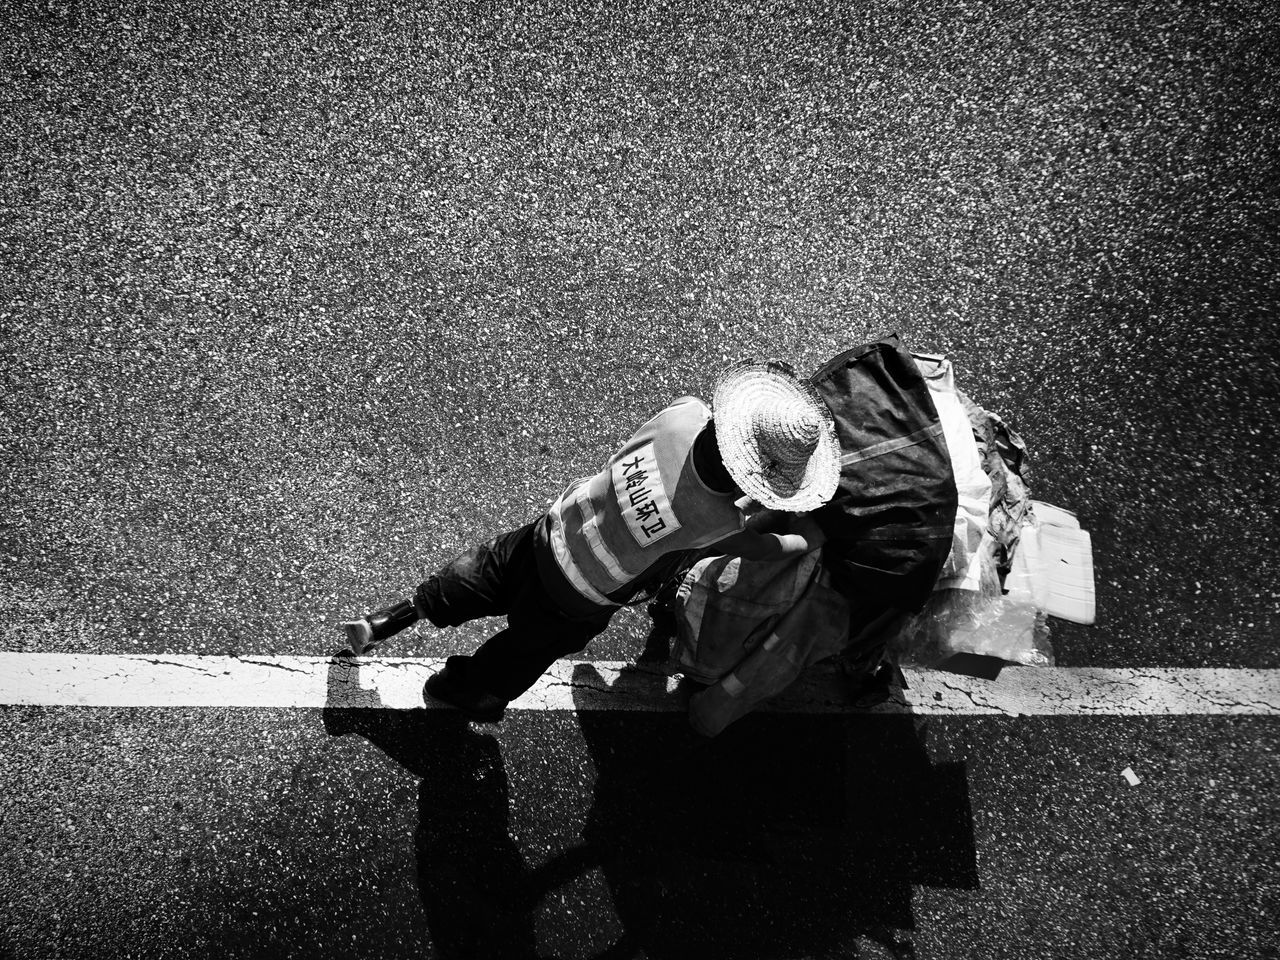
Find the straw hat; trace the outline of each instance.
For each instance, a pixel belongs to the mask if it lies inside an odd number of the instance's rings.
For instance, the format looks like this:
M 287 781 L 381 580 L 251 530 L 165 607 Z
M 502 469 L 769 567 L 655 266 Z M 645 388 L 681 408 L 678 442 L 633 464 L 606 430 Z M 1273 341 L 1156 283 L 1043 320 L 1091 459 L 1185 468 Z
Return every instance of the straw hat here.
M 784 362 L 744 360 L 722 373 L 715 386 L 712 405 L 717 440 L 725 467 L 742 491 L 768 508 L 797 512 L 809 511 L 829 501 L 836 491 L 840 470 L 840 451 L 830 410 L 809 384 L 798 379 L 792 367 Z

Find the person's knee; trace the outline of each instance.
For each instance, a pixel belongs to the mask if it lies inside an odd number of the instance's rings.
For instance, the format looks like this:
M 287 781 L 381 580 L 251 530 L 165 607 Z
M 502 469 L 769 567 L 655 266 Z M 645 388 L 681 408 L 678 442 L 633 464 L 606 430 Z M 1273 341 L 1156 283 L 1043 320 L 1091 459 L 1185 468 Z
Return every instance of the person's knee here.
M 457 626 L 466 621 L 466 617 L 459 618 L 460 612 L 449 601 L 440 575 L 433 575 L 417 587 L 412 599 L 414 607 L 419 617 L 426 620 L 438 628 Z
M 438 627 L 452 627 L 477 619 L 505 614 L 509 610 L 506 595 L 509 589 L 506 570 L 496 559 L 490 544 L 480 544 L 462 553 L 432 575 L 418 587 L 414 599 L 419 615 Z

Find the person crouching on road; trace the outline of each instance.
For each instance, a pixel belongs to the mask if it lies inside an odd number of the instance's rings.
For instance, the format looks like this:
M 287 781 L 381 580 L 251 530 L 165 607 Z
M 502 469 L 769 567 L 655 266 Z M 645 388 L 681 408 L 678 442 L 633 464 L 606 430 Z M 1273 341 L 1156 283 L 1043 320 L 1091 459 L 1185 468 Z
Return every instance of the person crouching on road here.
M 756 532 L 735 502 L 744 496 L 771 510 L 804 514 L 832 498 L 839 478 L 839 448 L 830 412 L 819 396 L 782 361 L 747 361 L 732 365 L 717 381 L 710 410 L 698 397 L 681 397 L 641 426 L 596 475 L 573 482 L 540 519 L 464 552 L 418 587 L 412 598 L 341 625 L 357 656 L 422 618 L 442 628 L 484 617 L 506 615 L 508 625 L 469 656 L 453 656 L 426 683 L 425 693 L 481 723 L 501 720 L 506 704 L 530 688 L 555 660 L 580 651 L 605 628 L 618 608 L 671 572 L 685 553 L 712 547 L 717 554 L 772 560 L 809 552 L 825 539 L 810 516 L 797 517 L 784 534 Z

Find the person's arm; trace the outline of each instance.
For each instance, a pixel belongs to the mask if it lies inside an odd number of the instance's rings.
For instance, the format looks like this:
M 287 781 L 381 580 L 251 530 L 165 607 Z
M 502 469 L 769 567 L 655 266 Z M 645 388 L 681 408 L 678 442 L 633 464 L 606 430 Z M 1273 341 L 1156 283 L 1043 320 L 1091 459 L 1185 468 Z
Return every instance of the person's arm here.
M 716 543 L 710 548 L 711 552 L 753 560 L 770 560 L 790 558 L 807 553 L 821 546 L 825 541 L 825 536 L 816 522 L 806 514 L 791 519 L 788 532 L 758 532 L 750 522 L 747 528 Z
M 760 507 L 747 515 L 746 528 L 759 534 L 776 533 L 789 533 L 794 520 L 797 519 L 796 515 L 767 508 Z

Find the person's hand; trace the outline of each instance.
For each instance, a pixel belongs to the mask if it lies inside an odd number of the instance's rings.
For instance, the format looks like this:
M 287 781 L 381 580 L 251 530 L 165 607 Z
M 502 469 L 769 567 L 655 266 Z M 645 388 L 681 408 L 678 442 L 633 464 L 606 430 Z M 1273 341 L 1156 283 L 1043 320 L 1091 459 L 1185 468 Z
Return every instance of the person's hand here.
M 763 534 L 785 532 L 788 526 L 788 514 L 767 508 L 761 508 L 748 518 L 747 527 L 755 532 Z
M 791 533 L 803 537 L 809 545 L 809 550 L 817 549 L 825 543 L 826 537 L 821 528 L 811 514 L 806 513 L 795 517 L 791 523 Z
M 354 655 L 359 656 L 375 646 L 372 627 L 368 620 L 363 618 L 358 620 L 344 621 L 339 625 L 345 635 L 348 642 L 349 648 Z

